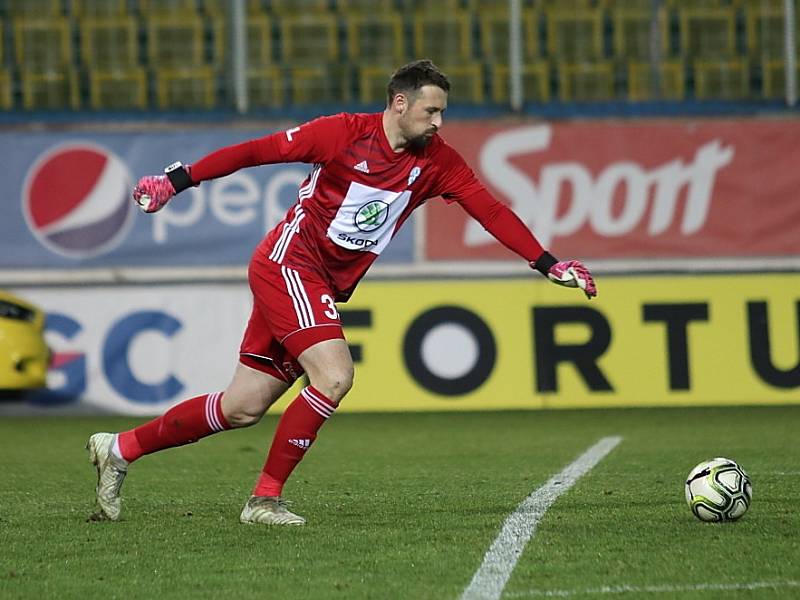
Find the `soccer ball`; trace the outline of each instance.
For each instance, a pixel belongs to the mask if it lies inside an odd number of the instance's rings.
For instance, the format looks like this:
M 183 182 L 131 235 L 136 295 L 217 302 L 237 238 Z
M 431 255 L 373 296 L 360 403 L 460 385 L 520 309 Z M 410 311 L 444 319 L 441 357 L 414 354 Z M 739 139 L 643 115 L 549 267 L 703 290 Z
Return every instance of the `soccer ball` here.
M 710 522 L 731 521 L 738 519 L 748 510 L 752 497 L 752 484 L 747 474 L 735 461 L 720 457 L 699 463 L 689 474 L 685 484 L 685 498 L 694 515 L 701 520 Z

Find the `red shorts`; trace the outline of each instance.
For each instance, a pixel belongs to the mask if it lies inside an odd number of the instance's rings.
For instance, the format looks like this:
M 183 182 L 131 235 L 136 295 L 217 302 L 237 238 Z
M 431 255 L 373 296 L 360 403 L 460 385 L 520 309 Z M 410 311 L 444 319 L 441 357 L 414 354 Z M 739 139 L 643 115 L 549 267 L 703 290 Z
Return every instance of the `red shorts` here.
M 240 363 L 292 383 L 305 372 L 296 359 L 302 352 L 316 343 L 330 339 L 344 339 L 340 318 L 328 285 L 316 274 L 289 268 L 271 261 L 265 257 L 257 257 L 250 263 L 248 277 L 254 299 L 253 308 L 240 348 Z

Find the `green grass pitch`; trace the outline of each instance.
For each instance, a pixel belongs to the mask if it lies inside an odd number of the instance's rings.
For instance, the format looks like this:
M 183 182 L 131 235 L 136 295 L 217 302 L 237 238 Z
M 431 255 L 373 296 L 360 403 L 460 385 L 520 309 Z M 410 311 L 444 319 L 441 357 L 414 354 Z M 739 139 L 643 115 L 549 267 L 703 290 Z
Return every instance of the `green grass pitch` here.
M 132 467 L 123 489 L 123 519 L 117 523 L 87 522 L 93 503 L 94 472 L 83 448 L 93 431 L 125 429 L 142 421 L 119 418 L 3 418 L 0 425 L 0 598 L 297 598 L 456 599 L 465 589 L 508 515 L 526 497 L 603 436 L 621 435 L 622 443 L 554 503 L 543 518 L 506 585 L 503 598 L 569 597 L 678 598 L 800 598 L 800 406 L 789 407 L 409 414 L 339 414 L 332 418 L 284 491 L 294 510 L 308 518 L 306 527 L 286 529 L 239 525 L 237 517 L 260 469 L 276 422 L 272 416 L 253 428 L 221 434 L 192 445 L 146 457 Z M 739 461 L 753 479 L 754 500 L 749 512 L 736 523 L 706 524 L 694 519 L 683 498 L 683 479 L 696 462 L 719 455 Z

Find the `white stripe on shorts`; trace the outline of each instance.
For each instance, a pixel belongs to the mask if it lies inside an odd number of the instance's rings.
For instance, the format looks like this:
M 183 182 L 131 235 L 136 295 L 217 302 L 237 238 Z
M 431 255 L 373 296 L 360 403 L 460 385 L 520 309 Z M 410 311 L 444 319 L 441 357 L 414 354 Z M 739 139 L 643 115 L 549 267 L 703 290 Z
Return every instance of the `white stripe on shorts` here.
M 208 426 L 212 431 L 217 432 L 221 431 L 224 429 L 217 415 L 217 412 L 222 393 L 221 392 L 217 392 L 208 395 L 206 399 L 205 408 L 205 414 Z
M 307 386 L 301 392 L 301 394 L 312 409 L 326 419 L 332 415 L 335 410 L 335 407 L 317 397 Z
M 281 271 L 287 286 L 287 290 L 292 300 L 300 328 L 306 328 L 316 325 L 313 312 L 298 272 L 292 269 L 282 266 Z

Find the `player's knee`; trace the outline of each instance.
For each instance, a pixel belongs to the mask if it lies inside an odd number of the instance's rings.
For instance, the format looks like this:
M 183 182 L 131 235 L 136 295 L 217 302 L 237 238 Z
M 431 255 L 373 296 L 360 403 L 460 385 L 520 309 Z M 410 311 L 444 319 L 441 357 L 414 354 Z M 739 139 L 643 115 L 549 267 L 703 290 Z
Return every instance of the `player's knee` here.
M 224 413 L 228 424 L 233 428 L 238 428 L 247 427 L 258 423 L 266 410 L 255 409 L 251 407 L 233 407 Z
M 353 384 L 354 373 L 351 365 L 347 367 L 334 371 L 327 371 L 323 374 L 311 379 L 311 385 L 318 390 L 333 402 L 338 404 L 350 390 Z

